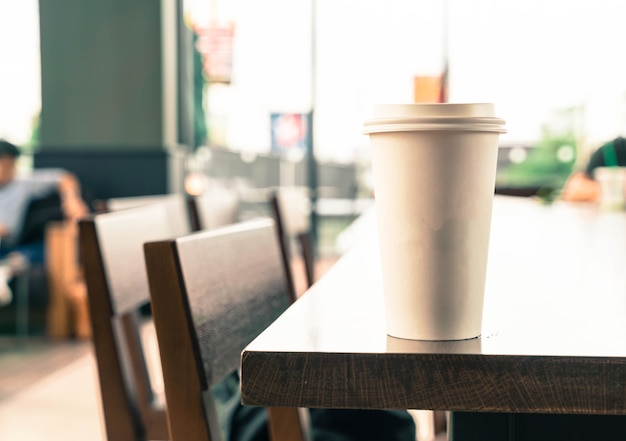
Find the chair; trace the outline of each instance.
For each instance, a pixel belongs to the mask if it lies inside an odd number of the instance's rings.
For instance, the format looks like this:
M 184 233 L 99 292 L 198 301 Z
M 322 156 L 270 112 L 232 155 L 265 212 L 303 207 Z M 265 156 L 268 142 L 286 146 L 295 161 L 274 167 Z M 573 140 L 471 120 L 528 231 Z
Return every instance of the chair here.
M 191 219 L 194 231 L 213 229 L 235 223 L 238 219 L 239 199 L 236 191 L 223 187 L 214 186 L 210 188 L 202 195 L 189 197 L 189 204 Z
M 132 196 L 118 197 L 114 197 L 106 199 L 95 199 L 92 204 L 95 212 L 98 213 L 116 211 L 143 206 L 150 205 L 157 203 L 173 201 L 185 201 L 185 195 L 178 193 L 169 193 L 165 194 Z
M 309 288 L 315 281 L 315 258 L 312 238 L 308 227 L 304 228 L 301 225 L 297 230 L 293 223 L 288 222 L 284 213 L 284 206 L 288 204 L 290 200 L 284 200 L 283 195 L 278 191 L 274 191 L 270 197 L 270 207 L 276 224 L 277 234 L 281 243 L 281 249 L 284 265 L 292 265 L 291 246 L 291 240 L 294 235 L 299 247 L 303 265 L 306 284 L 305 288 Z M 294 301 L 297 296 L 297 292 L 296 284 L 291 275 L 289 275 L 290 280 L 290 284 L 295 287 L 291 295 Z
M 83 270 L 80 264 L 78 254 L 78 227 L 75 221 L 49 221 L 45 233 L 45 266 L 48 283 L 48 303 L 46 324 L 48 337 L 55 339 L 65 339 L 71 336 L 80 339 L 90 339 L 91 331 L 88 303 Z
M 244 347 L 289 306 L 290 299 L 274 223 L 271 219 L 258 219 L 211 231 L 197 233 L 176 239 L 147 243 L 144 247 L 155 324 L 161 357 L 170 431 L 172 441 L 214 441 L 223 439 L 217 420 L 216 402 L 209 391 L 238 369 L 240 354 Z M 307 431 L 303 428 L 298 409 L 269 409 L 269 428 L 272 440 L 297 441 L 307 439 Z
M 190 232 L 186 207 L 169 201 L 108 213 L 98 214 L 79 221 L 79 234 L 80 250 L 87 287 L 94 345 L 107 438 L 112 441 L 169 440 L 164 402 L 153 390 L 140 328 L 145 319 L 139 311 L 150 299 L 142 246 L 144 242 L 182 235 Z
M 92 204 L 94 212 L 98 214 L 118 211 L 136 208 L 149 205 L 160 204 L 167 204 L 172 212 L 176 213 L 173 221 L 177 221 L 180 213 L 184 213 L 186 228 L 190 228 L 193 232 L 199 229 L 195 221 L 191 198 L 184 194 L 180 193 L 166 193 L 168 194 L 146 195 L 136 196 L 118 197 L 94 200 Z

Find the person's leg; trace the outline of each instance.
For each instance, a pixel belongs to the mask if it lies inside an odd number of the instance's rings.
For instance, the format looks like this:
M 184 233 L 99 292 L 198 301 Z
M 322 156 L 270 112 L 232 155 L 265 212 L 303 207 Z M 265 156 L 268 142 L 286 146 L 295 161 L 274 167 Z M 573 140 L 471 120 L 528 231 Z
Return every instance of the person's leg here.
M 27 259 L 31 266 L 42 265 L 44 261 L 44 241 L 38 241 L 22 245 L 16 247 L 12 249 L 10 254 L 17 253 Z

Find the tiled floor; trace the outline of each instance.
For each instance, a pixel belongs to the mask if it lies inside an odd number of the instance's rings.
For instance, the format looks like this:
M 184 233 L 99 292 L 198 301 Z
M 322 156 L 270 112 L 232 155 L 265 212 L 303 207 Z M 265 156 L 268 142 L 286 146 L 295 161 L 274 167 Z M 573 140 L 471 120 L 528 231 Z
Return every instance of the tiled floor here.
M 4 400 L 0 395 L 0 441 L 7 441 L 106 441 L 103 422 L 96 363 L 91 341 L 64 344 L 50 343 L 52 350 L 47 354 L 34 360 L 41 363 L 54 364 L 49 362 L 52 358 L 60 358 L 62 353 L 72 361 L 48 374 L 44 371 L 39 373 L 40 379 L 22 387 L 20 391 L 6 394 Z M 151 320 L 147 320 L 142 327 L 141 335 L 146 353 L 149 372 L 156 393 L 163 390 L 162 376 L 154 326 Z M 3 382 L 11 381 L 2 374 L 12 373 L 15 378 L 19 376 L 15 371 L 15 363 L 0 363 L 1 377 Z M 24 357 L 38 349 L 10 351 L 13 357 Z M 26 344 L 42 346 L 40 340 Z M 20 377 L 34 377 L 31 373 Z
M 90 351 L 75 361 L 25 388 L 5 400 L 0 401 L 0 441 L 34 441 L 38 440 L 57 441 L 104 441 L 102 427 L 94 357 Z

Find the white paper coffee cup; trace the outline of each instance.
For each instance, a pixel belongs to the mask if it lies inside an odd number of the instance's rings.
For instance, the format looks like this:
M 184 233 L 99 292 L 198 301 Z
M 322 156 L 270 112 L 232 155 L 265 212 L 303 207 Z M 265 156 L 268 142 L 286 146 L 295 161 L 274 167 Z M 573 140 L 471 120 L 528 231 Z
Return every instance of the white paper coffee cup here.
M 621 167 L 615 166 L 613 167 L 597 167 L 594 171 L 594 177 L 600 186 L 600 208 L 609 211 L 619 211 L 626 208 L 626 167 Z
M 494 117 L 494 106 L 488 103 L 432 104 L 379 105 L 375 107 L 373 118 L 365 122 L 364 132 L 370 136 L 387 327 L 387 334 L 395 337 L 420 340 L 457 340 L 477 337 L 481 333 L 483 305 L 499 135 L 505 132 L 504 120 Z

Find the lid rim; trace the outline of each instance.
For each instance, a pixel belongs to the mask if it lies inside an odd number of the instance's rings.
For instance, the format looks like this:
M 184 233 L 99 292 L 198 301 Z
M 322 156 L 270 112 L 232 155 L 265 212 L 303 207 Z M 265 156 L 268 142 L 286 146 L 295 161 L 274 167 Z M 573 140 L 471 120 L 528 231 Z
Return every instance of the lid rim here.
M 431 123 L 429 124 L 405 124 L 383 125 L 372 125 L 364 127 L 364 134 L 384 133 L 393 132 L 431 131 L 441 131 L 445 130 L 452 131 L 489 132 L 507 133 L 505 126 L 501 124 L 441 124 Z
M 495 111 L 493 103 L 481 102 L 466 102 L 462 103 L 416 103 L 406 104 L 398 103 L 374 104 L 373 118 L 406 117 L 414 118 L 425 117 L 495 117 Z
M 375 106 L 374 116 L 364 122 L 364 132 L 368 134 L 380 132 L 396 132 L 407 131 L 444 130 L 506 133 L 506 123 L 504 119 L 495 116 L 493 103 L 416 103 L 414 104 L 379 104 Z
M 448 124 L 483 124 L 487 123 L 496 124 L 504 124 L 506 120 L 495 117 L 458 117 L 404 117 L 382 118 L 373 118 L 364 122 L 365 126 L 374 125 L 387 124 L 391 125 L 396 124 L 416 124 L 425 123 Z

